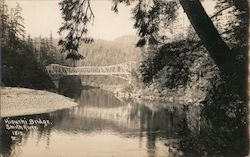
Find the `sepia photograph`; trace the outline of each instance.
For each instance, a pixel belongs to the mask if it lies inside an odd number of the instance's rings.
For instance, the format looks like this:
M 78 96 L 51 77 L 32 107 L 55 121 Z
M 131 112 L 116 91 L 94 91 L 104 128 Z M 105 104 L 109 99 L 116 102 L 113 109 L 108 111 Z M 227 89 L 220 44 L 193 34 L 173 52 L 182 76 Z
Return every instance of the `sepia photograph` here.
M 250 156 L 249 151 L 250 146 L 249 133 L 249 63 L 249 13 L 250 1 L 246 0 L 0 0 L 0 76 L 1 80 L 0 95 L 0 157 L 241 157 Z

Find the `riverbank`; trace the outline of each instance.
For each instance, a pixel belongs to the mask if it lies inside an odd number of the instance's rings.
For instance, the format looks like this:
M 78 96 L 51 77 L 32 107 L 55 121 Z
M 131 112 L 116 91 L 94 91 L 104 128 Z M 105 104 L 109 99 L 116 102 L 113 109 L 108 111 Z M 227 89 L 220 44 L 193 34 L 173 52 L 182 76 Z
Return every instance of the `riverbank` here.
M 3 87 L 5 88 L 1 88 L 1 117 L 9 117 L 25 115 L 37 114 L 50 112 L 58 110 L 72 107 L 78 105 L 72 99 L 53 93 L 45 91 L 40 90 L 36 90 L 24 88 L 8 87 Z
M 182 104 L 181 106 L 183 105 L 200 106 L 202 101 L 205 99 L 206 93 L 206 92 L 201 91 L 198 84 L 193 84 L 193 86 L 191 87 L 179 88 L 174 90 L 168 89 L 164 89 L 164 90 L 160 88 L 159 89 L 155 88 L 146 88 L 140 89 L 132 87 L 119 87 L 115 89 L 109 90 L 111 92 L 115 94 L 115 96 L 121 99 L 131 99 L 141 102 L 139 101 L 154 102 L 158 102 L 172 104 Z
M 160 102 L 157 104 L 173 104 L 173 106 L 178 106 L 182 107 L 183 105 L 188 106 L 200 106 L 202 101 L 205 99 L 207 93 L 203 91 L 201 91 L 201 86 L 207 85 L 207 80 L 205 80 L 206 82 L 202 84 L 199 82 L 192 82 L 192 86 L 186 86 L 182 88 L 171 89 L 167 89 L 167 88 L 163 89 L 159 87 L 157 89 L 154 85 L 153 87 L 150 86 L 146 88 L 139 88 L 131 84 L 123 85 L 103 85 L 96 88 L 99 88 L 108 91 L 114 94 L 118 99 L 123 100 L 134 100 L 138 102 L 148 102 L 146 103 L 155 102 Z

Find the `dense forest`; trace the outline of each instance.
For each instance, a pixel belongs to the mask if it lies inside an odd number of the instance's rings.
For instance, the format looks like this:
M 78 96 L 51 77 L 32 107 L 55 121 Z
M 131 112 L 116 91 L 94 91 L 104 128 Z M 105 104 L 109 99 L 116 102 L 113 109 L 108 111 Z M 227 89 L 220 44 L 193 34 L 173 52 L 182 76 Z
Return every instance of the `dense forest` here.
M 4 0 L 1 0 L 0 3 L 1 30 L 1 37 L 2 45 L 1 43 L 2 59 L 2 80 L 1 84 L 4 86 L 9 86 L 24 87 L 38 89 L 50 89 L 54 88 L 54 85 L 44 70 L 44 67 L 38 62 L 37 57 L 40 52 L 35 46 L 30 36 L 26 36 L 24 24 L 24 20 L 22 16 L 22 9 L 18 3 L 15 8 L 11 8 L 9 9 Z
M 39 37 L 31 38 L 31 36 L 25 32 L 24 24 L 25 20 L 22 16 L 22 9 L 19 4 L 14 8 L 8 8 L 4 0 L 1 0 L 0 8 L 1 7 L 0 13 L 3 33 L 1 37 L 2 43 L 1 47 L 2 49 L 2 59 L 3 63 L 2 70 L 2 84 L 5 86 L 13 86 L 40 89 L 51 89 L 55 87 L 45 70 L 45 66 L 52 64 L 58 64 L 70 66 L 75 62 L 70 59 L 66 59 L 66 54 L 61 52 L 58 43 L 59 39 L 54 38 L 51 32 L 50 37 Z M 81 45 L 79 52 L 84 56 L 83 60 L 77 62 L 78 66 L 93 65 L 93 66 L 106 65 L 110 65 L 122 63 L 129 61 L 134 61 L 138 60 L 141 54 L 141 49 L 136 47 L 135 44 L 138 39 L 136 36 L 124 36 L 111 41 L 96 39 L 93 43 Z M 99 78 L 94 77 L 100 85 L 103 81 L 111 79 L 112 80 L 107 82 L 124 82 L 123 80 L 112 79 L 112 77 L 103 77 Z M 93 78 L 84 77 L 85 82 Z
M 201 105 L 202 131 L 198 134 L 194 134 L 188 129 L 183 135 L 183 139 L 181 142 L 181 149 L 188 155 L 189 153 L 195 156 L 203 156 L 204 150 L 208 155 L 221 154 L 228 156 L 239 156 L 239 154 L 248 154 L 248 142 L 245 136 L 247 133 L 247 109 L 248 97 L 247 93 L 248 63 L 248 37 L 249 15 L 248 2 L 243 0 L 237 1 L 226 1 L 228 0 L 215 1 L 215 13 L 209 17 L 205 11 L 199 0 L 180 0 L 180 4 L 189 18 L 191 25 L 187 35 L 175 40 L 158 45 L 154 43 L 149 45 L 149 54 L 144 59 L 140 67 L 141 79 L 145 88 L 142 92 L 147 95 L 159 96 L 165 98 L 170 97 L 184 100 L 183 103 L 188 106 L 191 105 Z M 139 18 L 142 12 L 152 18 L 156 18 L 154 13 L 150 14 L 152 10 L 158 7 L 156 2 L 155 8 L 143 11 L 139 8 L 135 15 Z M 142 32 L 142 37 L 139 43 L 145 44 L 143 35 L 147 34 L 149 30 L 143 29 L 144 23 L 140 22 L 138 27 Z M 225 148 L 223 153 L 217 148 Z M 154 31 L 159 32 L 158 27 Z M 174 12 L 170 9 L 170 14 Z M 241 146 L 244 150 L 239 149 Z M 173 5 L 178 7 L 178 4 Z M 150 34 L 154 37 L 153 33 Z M 145 24 L 151 24 L 150 22 Z
M 2 28 L 1 44 L 2 48 L 2 85 L 7 86 L 15 86 L 42 89 L 53 88 L 53 83 L 45 71 L 45 66 L 53 63 L 71 66 L 76 66 L 93 65 L 109 65 L 121 63 L 128 61 L 138 61 L 138 67 L 133 81 L 123 91 L 132 93 L 140 98 L 147 97 L 155 99 L 160 98 L 183 105 L 183 110 L 188 111 L 191 106 L 200 106 L 200 120 L 199 133 L 194 133 L 185 125 L 179 135 L 183 137 L 180 142 L 180 148 L 187 156 L 191 154 L 195 156 L 242 156 L 248 154 L 249 142 L 245 136 L 248 131 L 247 113 L 248 107 L 247 83 L 248 73 L 248 43 L 249 9 L 247 0 L 215 0 L 214 15 L 208 15 L 201 0 L 180 0 L 176 1 L 154 0 L 150 3 L 142 0 L 114 0 L 112 10 L 118 12 L 118 4 L 122 3 L 128 5 L 135 2 L 132 12 L 135 30 L 137 29 L 138 37 L 130 36 L 122 37 L 112 41 L 96 40 L 86 37 L 88 24 L 92 21 L 94 17 L 89 0 L 62 0 L 59 4 L 61 9 L 64 22 L 58 32 L 67 34 L 60 39 L 55 39 L 52 35 L 48 38 L 39 37 L 33 39 L 26 35 L 21 14 L 21 8 L 18 4 L 16 8 L 8 9 L 4 0 L 0 0 L 0 8 Z M 165 31 L 176 30 L 175 22 L 178 18 L 178 12 L 181 8 L 190 22 L 189 28 L 184 34 L 170 38 Z M 108 80 L 115 84 L 115 80 L 105 77 L 98 79 L 94 77 L 84 77 L 82 81 L 96 81 L 100 84 L 106 84 L 103 80 Z

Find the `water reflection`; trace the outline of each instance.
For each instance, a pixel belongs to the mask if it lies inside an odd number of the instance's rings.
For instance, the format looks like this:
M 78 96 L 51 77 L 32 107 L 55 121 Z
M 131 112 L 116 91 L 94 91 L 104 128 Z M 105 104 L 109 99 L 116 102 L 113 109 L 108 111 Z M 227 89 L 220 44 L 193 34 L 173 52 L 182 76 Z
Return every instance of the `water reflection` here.
M 247 110 L 247 106 L 232 94 L 224 95 L 219 92 L 214 92 L 220 95 L 214 95 L 206 100 L 204 101 L 210 101 L 210 103 L 204 103 L 205 105 L 201 109 L 200 116 L 200 125 L 199 132 L 195 132 L 191 130 L 188 126 L 183 125 L 182 129 L 180 145 L 181 149 L 185 155 L 197 156 L 219 156 L 236 157 L 247 156 L 249 152 L 249 148 L 248 125 L 247 121 L 248 115 Z M 225 91 L 220 88 L 221 92 Z
M 24 131 L 24 135 L 18 136 L 13 141 L 12 130 L 6 130 L 4 119 L 1 122 L 0 148 L 0 153 L 7 157 L 11 156 L 26 157 L 30 156 L 34 157 L 39 156 L 47 157 L 60 156 L 71 157 L 89 156 L 87 157 L 96 156 L 106 157 L 115 156 L 132 156 L 138 157 L 143 156 L 153 157 L 176 156 L 195 156 L 205 153 L 198 153 L 194 151 L 201 151 L 206 152 L 204 143 L 200 142 L 203 138 L 212 138 L 206 141 L 206 145 L 215 144 L 210 141 L 218 142 L 216 129 L 210 127 L 206 120 L 201 117 L 203 110 L 197 107 L 190 108 L 174 107 L 160 107 L 154 104 L 158 108 L 155 108 L 146 103 L 125 102 L 118 99 L 110 93 L 99 89 L 89 89 L 87 90 L 82 90 L 81 94 L 76 100 L 79 104 L 79 106 L 69 109 L 62 110 L 51 113 L 8 118 L 11 119 L 44 119 L 48 120 L 52 123 L 45 127 L 42 125 L 36 125 L 37 129 L 32 129 L 28 131 Z M 214 130 L 209 136 L 205 136 L 208 131 L 210 132 Z M 228 149 L 222 145 L 221 145 L 221 149 Z M 221 144 L 217 143 L 217 148 Z M 193 152 L 187 151 L 188 150 L 193 150 Z

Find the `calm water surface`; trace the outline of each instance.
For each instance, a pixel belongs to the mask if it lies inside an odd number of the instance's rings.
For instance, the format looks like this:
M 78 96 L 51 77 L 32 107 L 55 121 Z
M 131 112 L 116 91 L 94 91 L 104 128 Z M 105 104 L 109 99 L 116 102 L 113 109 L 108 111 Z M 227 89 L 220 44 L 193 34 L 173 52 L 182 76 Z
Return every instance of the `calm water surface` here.
M 188 109 L 184 107 L 177 108 L 167 104 L 163 105 L 151 103 L 137 103 L 130 101 L 124 101 L 120 100 L 110 93 L 100 89 L 83 90 L 79 93 L 73 96 L 79 104 L 79 106 L 50 113 L 36 115 L 6 118 L 1 120 L 1 131 L 0 154 L 5 157 L 92 157 L 154 157 L 185 156 L 187 153 L 190 156 L 198 156 L 201 154 L 205 154 L 210 151 L 206 149 L 206 144 L 200 146 L 195 143 L 188 143 L 205 137 L 204 128 L 210 128 L 204 121 L 200 115 L 202 111 L 198 108 Z M 17 135 L 13 136 L 14 129 L 6 129 L 5 120 L 17 120 L 15 119 L 31 120 L 48 120 L 49 124 L 46 126 L 39 124 L 34 124 L 29 126 L 35 126 L 38 128 L 22 131 L 22 135 Z M 211 152 L 226 153 L 230 152 L 239 155 L 239 152 L 243 152 L 243 149 L 229 151 L 231 147 L 222 146 L 217 150 L 218 145 L 210 144 L 217 148 L 212 148 Z M 214 136 L 212 130 L 210 136 Z M 210 148 L 208 139 L 208 147 Z M 224 141 L 217 141 L 223 143 Z

